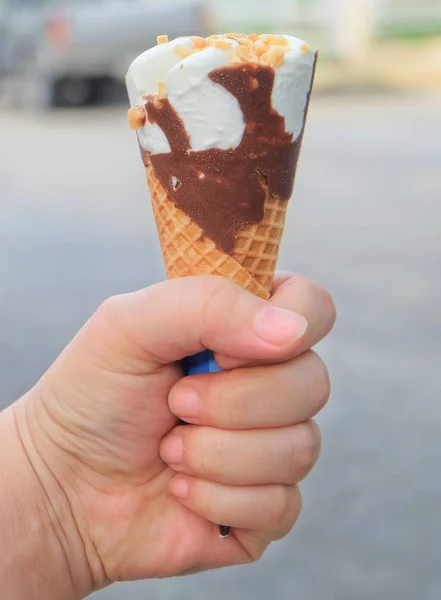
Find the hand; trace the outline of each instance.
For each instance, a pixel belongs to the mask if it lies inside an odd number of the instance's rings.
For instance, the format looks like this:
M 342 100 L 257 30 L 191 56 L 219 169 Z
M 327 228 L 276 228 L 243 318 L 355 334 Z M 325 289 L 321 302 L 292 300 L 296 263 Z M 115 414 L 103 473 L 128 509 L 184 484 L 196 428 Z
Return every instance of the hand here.
M 133 294 L 116 297 L 106 301 L 33 390 L 13 407 L 20 439 L 46 493 L 60 529 L 55 533 L 62 538 L 66 531 L 76 532 L 63 542 L 73 582 L 88 580 L 88 589 L 76 587 L 75 594 L 85 594 L 115 581 L 165 577 L 257 560 L 272 541 L 287 535 L 298 517 L 301 501 L 297 485 L 317 462 L 321 435 L 311 419 L 325 404 L 329 395 L 329 379 L 323 363 L 310 349 L 332 329 L 336 312 L 328 293 L 302 277 L 281 276 L 276 282 L 271 303 L 258 299 L 223 278 L 203 277 L 165 282 Z M 207 348 L 216 350 L 219 364 L 230 371 L 184 378 L 179 360 Z M 230 539 L 220 539 L 217 526 L 220 522 L 234 527 Z M 177 427 L 177 417 L 191 424 Z

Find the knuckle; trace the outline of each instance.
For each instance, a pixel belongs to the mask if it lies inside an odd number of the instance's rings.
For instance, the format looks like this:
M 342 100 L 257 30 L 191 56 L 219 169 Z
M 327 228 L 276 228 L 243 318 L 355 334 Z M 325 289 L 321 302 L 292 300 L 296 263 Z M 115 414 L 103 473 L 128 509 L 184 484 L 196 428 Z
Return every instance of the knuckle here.
M 201 394 L 201 402 L 205 413 L 217 421 L 217 417 L 220 407 L 223 407 L 224 399 L 224 385 L 217 373 L 210 376 L 205 379 L 205 386 L 204 393 Z
M 114 330 L 121 328 L 124 311 L 124 307 L 126 303 L 126 295 L 117 295 L 108 298 L 99 306 L 89 323 L 90 326 L 99 330 L 108 330 L 110 326 Z
M 217 507 L 216 496 L 214 492 L 214 486 L 208 483 L 204 488 L 204 492 L 199 494 L 199 501 L 201 505 L 200 507 L 202 512 L 206 518 L 213 522 L 219 522 L 219 517 L 217 513 Z
M 206 380 L 202 402 L 204 408 L 204 412 L 208 420 L 216 425 L 219 425 L 227 429 L 238 429 L 242 427 L 246 427 L 251 421 L 251 409 L 249 400 L 250 396 L 249 387 L 249 379 L 245 380 L 241 371 L 228 371 L 218 374 L 213 374 Z
M 219 436 L 210 435 L 206 428 L 197 426 L 192 427 L 186 426 L 183 427 L 184 435 L 184 445 L 183 462 L 186 468 L 190 470 L 193 474 L 199 477 L 213 477 L 217 475 L 216 466 L 223 454 L 223 446 L 222 441 Z
M 289 487 L 284 485 L 278 485 L 273 487 L 270 516 L 271 522 L 270 527 L 278 531 L 283 528 L 284 524 L 286 523 L 287 517 L 290 511 L 292 502 L 292 497 Z
M 249 396 L 249 379 L 244 380 L 242 372 L 237 371 L 233 371 L 225 373 L 221 392 L 218 397 L 219 405 L 219 410 L 223 410 L 224 423 L 227 428 L 235 429 L 245 427 L 250 423 L 250 408 L 248 400 Z
M 321 448 L 321 434 L 319 428 L 312 420 L 299 426 L 297 431 L 298 441 L 295 448 L 293 459 L 293 471 L 296 476 L 297 482 L 308 474 L 316 464 Z
M 318 411 L 322 410 L 326 405 L 331 395 L 331 382 L 329 372 L 326 365 L 319 355 L 312 351 L 310 355 L 313 361 L 314 369 L 313 381 L 314 391 L 314 397 L 317 403 L 317 407 Z
M 284 538 L 292 529 L 297 521 L 301 511 L 302 505 L 302 498 L 301 493 L 297 485 L 289 486 L 274 486 L 273 495 L 273 511 L 271 514 L 271 522 L 268 524 L 272 532 L 271 539 L 276 540 Z
M 310 279 L 300 274 L 296 274 L 291 277 L 287 282 L 291 287 L 295 288 L 297 293 L 305 294 L 304 295 L 313 297 L 317 292 L 318 285 Z
M 322 301 L 325 308 L 325 312 L 327 316 L 328 330 L 328 334 L 332 330 L 336 322 L 337 318 L 337 311 L 335 303 L 332 296 L 330 292 L 324 288 L 319 287 L 320 292 L 322 296 Z
M 192 426 L 187 426 L 182 428 L 183 444 L 184 449 L 182 462 L 186 469 L 188 469 L 190 473 L 197 475 L 202 475 L 206 473 L 207 466 L 206 462 L 207 458 L 206 454 L 203 450 L 203 444 L 201 441 L 200 430 Z
M 212 317 L 224 314 L 229 315 L 235 314 L 238 305 L 242 296 L 242 290 L 227 279 L 223 277 L 207 276 L 202 276 L 202 296 L 203 300 L 201 310 L 201 318 L 203 326 L 203 331 L 211 334 L 211 336 L 215 335 L 221 330 L 225 328 L 225 321 L 221 319 Z
M 327 334 L 332 330 L 337 318 L 337 310 L 332 296 L 329 291 L 319 284 L 301 275 L 293 275 L 285 285 L 290 286 L 297 295 L 303 297 L 305 302 L 311 304 L 316 304 L 318 299 L 322 309 L 322 313 L 323 319 L 326 323 Z
M 95 314 L 96 317 L 106 319 L 111 319 L 116 316 L 120 314 L 122 300 L 123 296 L 118 295 L 107 298 L 99 307 Z
M 206 410 L 215 423 L 220 425 L 228 429 L 235 429 L 242 418 L 242 404 L 238 398 L 238 391 L 239 383 L 237 373 L 233 371 L 221 373 L 223 374 L 213 376 L 207 379 L 207 391 L 204 402 L 206 403 Z
M 302 496 L 299 487 L 296 485 L 288 488 L 288 492 L 289 500 L 286 507 L 284 518 L 280 525 L 279 529 L 276 533 L 275 540 L 280 540 L 287 536 L 291 531 L 295 525 L 299 517 L 302 506 Z

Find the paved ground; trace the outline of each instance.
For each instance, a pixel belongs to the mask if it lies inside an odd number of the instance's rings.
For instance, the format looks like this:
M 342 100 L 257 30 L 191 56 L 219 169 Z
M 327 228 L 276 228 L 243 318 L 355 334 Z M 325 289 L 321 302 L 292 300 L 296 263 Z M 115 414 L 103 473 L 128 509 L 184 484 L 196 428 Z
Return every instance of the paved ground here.
M 334 398 L 320 420 L 324 430 L 324 452 L 319 467 L 304 486 L 305 509 L 295 534 L 273 548 L 259 565 L 179 580 L 116 587 L 96 595 L 95 600 L 154 598 L 158 600 L 252 599 L 305 600 L 438 600 L 441 596 L 441 420 L 439 355 L 441 287 L 440 266 L 441 114 L 439 97 L 316 98 L 311 113 L 281 266 L 305 272 L 332 288 L 340 311 L 339 326 L 321 351 L 328 362 L 334 381 Z M 135 289 L 162 277 L 162 267 L 134 137 L 126 128 L 124 111 L 114 108 L 77 113 L 57 113 L 41 118 L 0 113 L 0 209 L 0 401 L 6 406 L 30 386 L 99 303 L 110 294 Z

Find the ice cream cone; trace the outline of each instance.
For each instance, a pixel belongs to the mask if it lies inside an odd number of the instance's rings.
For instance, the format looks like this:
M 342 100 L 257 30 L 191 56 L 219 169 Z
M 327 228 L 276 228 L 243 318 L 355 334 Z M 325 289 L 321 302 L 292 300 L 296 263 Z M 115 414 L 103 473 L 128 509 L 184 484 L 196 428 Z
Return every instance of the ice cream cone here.
M 159 45 L 134 61 L 127 78 L 132 107 L 129 117 L 133 128 L 137 129 L 167 275 L 172 278 L 209 274 L 227 277 L 245 289 L 265 299 L 269 298 L 274 277 L 307 114 L 316 56 L 306 44 L 296 38 L 266 35 L 255 42 L 238 35 L 239 42 L 254 48 L 246 50 L 227 34 L 220 45 L 209 37 L 200 48 L 192 38 L 169 41 L 161 37 Z M 221 101 L 221 112 L 210 112 L 210 106 L 216 106 Z M 198 93 L 204 103 L 194 104 Z M 260 48 L 263 44 L 268 52 L 261 55 Z M 233 152 L 234 160 L 228 161 Z
M 127 75 L 127 86 L 132 107 L 129 112 L 129 123 L 137 132 L 168 279 L 210 274 L 225 277 L 266 301 L 270 296 L 302 142 L 317 56 L 304 41 L 289 36 L 228 34 L 210 38 L 180 38 L 169 42 L 165 35 L 158 38 L 159 45 L 140 56 L 132 64 Z M 220 371 L 212 351 L 207 351 L 183 360 L 184 371 L 187 376 Z M 229 527 L 219 526 L 221 537 L 229 536 Z
M 285 224 L 288 203 L 268 194 L 265 206 L 265 217 L 260 223 L 247 225 L 239 232 L 234 249 L 231 255 L 221 251 L 216 245 L 191 218 L 178 208 L 170 198 L 156 176 L 152 165 L 148 164 L 146 168 L 148 185 L 150 193 L 165 265 L 168 277 L 173 278 L 209 274 L 227 277 L 245 289 L 265 299 L 269 298 Z

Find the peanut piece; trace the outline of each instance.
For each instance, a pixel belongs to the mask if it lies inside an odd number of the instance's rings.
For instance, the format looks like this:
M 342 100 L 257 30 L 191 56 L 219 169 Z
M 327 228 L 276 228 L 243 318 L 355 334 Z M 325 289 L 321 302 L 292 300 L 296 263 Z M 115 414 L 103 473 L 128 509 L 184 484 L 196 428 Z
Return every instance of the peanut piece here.
M 272 41 L 269 43 L 272 45 L 276 45 L 280 46 L 289 47 L 289 43 L 283 35 L 276 35 Z
M 218 40 L 220 41 L 214 40 L 216 41 L 210 42 L 210 46 L 213 46 L 222 50 L 231 50 L 232 48 L 232 44 L 224 40 Z
M 237 46 L 236 51 L 237 54 L 242 61 L 247 62 L 248 62 L 251 57 L 250 49 L 248 47 L 242 46 Z
M 285 52 L 283 48 L 278 46 L 272 46 L 269 51 L 268 54 L 269 59 L 269 63 L 272 67 L 276 68 L 282 65 L 284 61 L 285 57 Z
M 272 44 L 275 37 L 274 35 L 270 34 L 262 34 L 260 37 L 260 38 L 265 44 L 270 45 Z
M 193 44 L 194 49 L 202 49 L 208 46 L 208 43 L 206 39 L 198 36 L 193 36 L 190 38 Z
M 185 59 L 186 58 L 190 55 L 192 51 L 185 48 L 185 47 L 178 45 L 174 48 L 174 52 L 179 55 L 181 59 Z
M 269 47 L 260 39 L 254 43 L 254 49 L 257 55 L 260 56 L 269 51 Z
M 236 49 L 235 49 L 230 52 L 229 52 L 228 56 L 230 64 L 235 65 L 242 64 L 242 60 L 239 57 L 237 53 Z
M 143 107 L 139 106 L 135 106 L 130 108 L 128 112 L 128 119 L 129 125 L 132 130 L 137 130 L 145 126 L 146 122 L 146 113 Z
M 240 45 L 247 47 L 252 48 L 254 47 L 254 43 L 252 41 L 247 38 L 241 38 L 240 40 L 236 40 L 238 41 Z
M 164 82 L 159 82 L 158 87 L 158 95 L 160 100 L 165 99 L 167 96 L 167 91 L 166 86 Z
M 269 65 L 269 55 L 267 51 L 266 53 L 265 53 L 261 55 L 259 60 L 260 64 L 265 65 Z
M 157 37 L 157 41 L 158 45 L 160 44 L 164 44 L 169 42 L 169 40 L 168 35 L 160 35 L 158 36 Z

